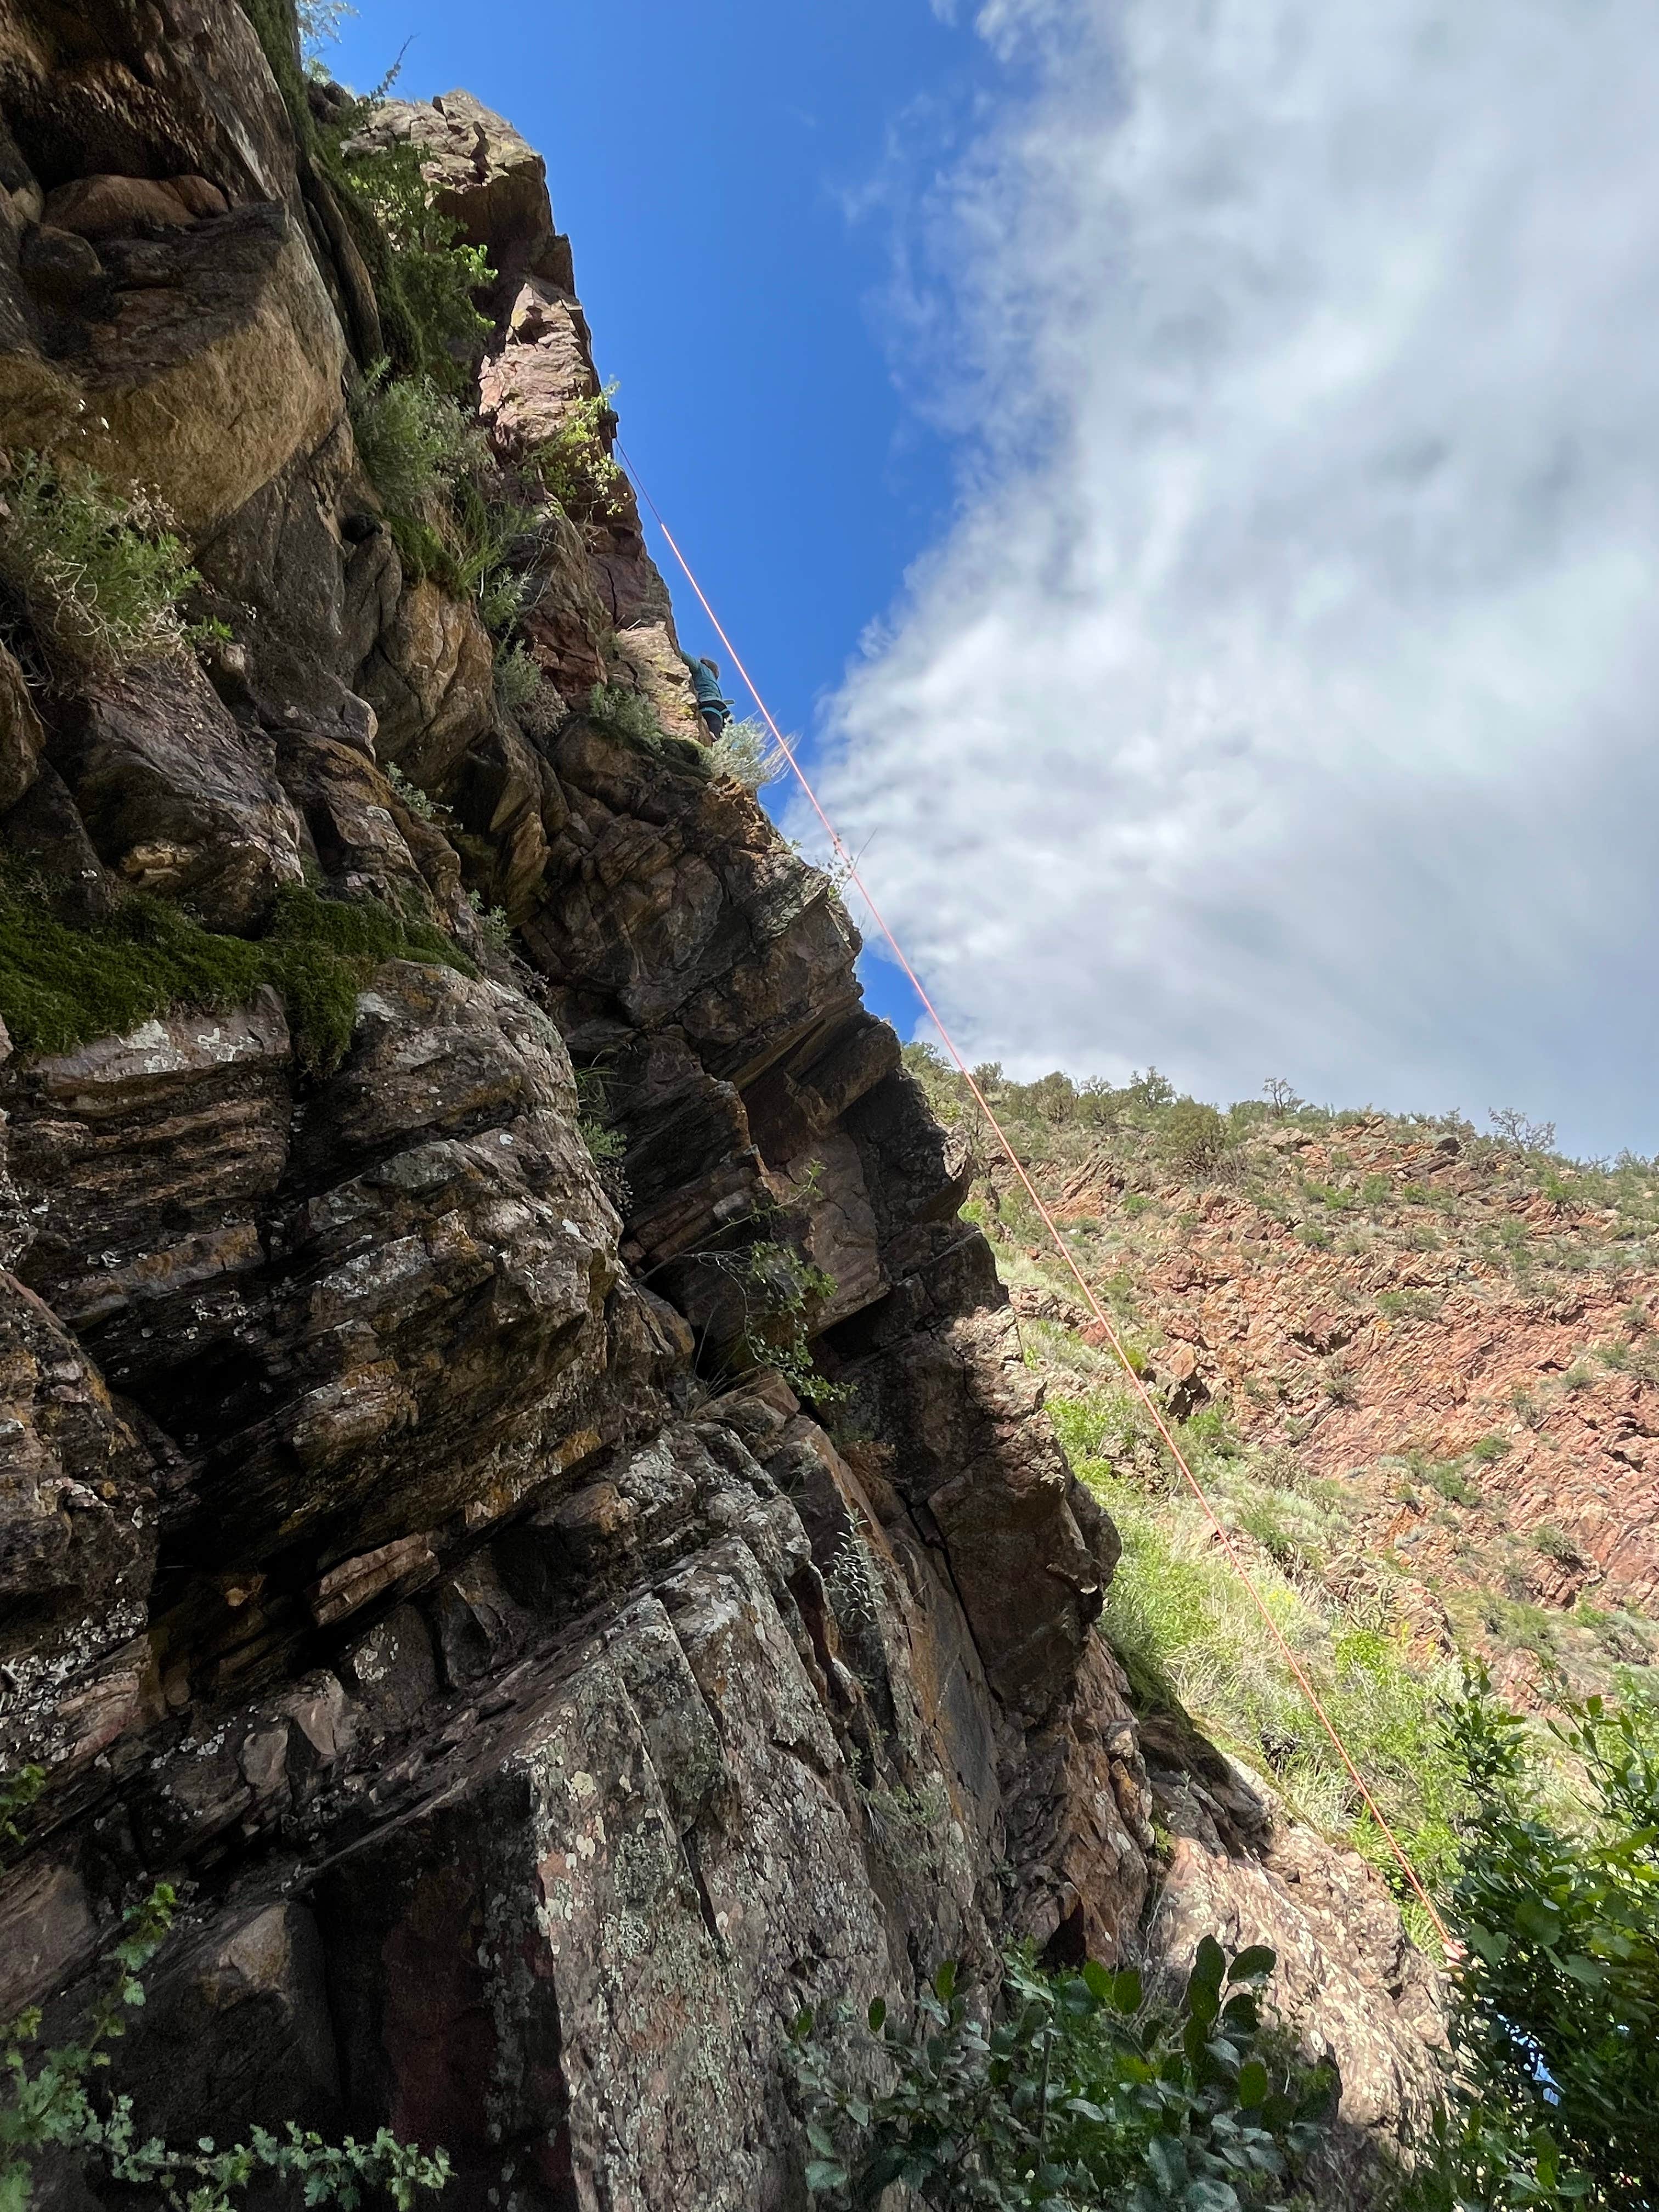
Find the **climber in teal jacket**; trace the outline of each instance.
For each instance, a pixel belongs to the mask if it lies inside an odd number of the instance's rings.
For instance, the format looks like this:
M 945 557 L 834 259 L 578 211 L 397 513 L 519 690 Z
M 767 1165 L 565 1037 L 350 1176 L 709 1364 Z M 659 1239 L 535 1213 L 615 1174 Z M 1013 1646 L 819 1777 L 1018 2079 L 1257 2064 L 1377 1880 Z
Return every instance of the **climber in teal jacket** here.
M 721 692 L 718 664 L 706 657 L 697 658 L 686 654 L 684 658 L 695 693 L 697 710 L 707 727 L 711 739 L 718 738 L 732 720 L 732 708 Z

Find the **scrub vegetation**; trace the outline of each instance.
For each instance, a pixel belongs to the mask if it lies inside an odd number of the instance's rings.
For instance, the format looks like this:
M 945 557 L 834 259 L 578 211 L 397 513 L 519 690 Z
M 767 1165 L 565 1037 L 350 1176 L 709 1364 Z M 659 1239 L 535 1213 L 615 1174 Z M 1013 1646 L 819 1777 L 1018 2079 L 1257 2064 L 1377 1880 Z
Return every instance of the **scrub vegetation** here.
M 0 578 L 19 602 L 53 676 L 109 674 L 139 660 L 175 657 L 224 632 L 218 625 L 191 623 L 180 604 L 201 581 L 166 509 L 140 487 L 118 487 L 83 465 L 55 463 L 27 451 L 15 456 L 0 483 Z

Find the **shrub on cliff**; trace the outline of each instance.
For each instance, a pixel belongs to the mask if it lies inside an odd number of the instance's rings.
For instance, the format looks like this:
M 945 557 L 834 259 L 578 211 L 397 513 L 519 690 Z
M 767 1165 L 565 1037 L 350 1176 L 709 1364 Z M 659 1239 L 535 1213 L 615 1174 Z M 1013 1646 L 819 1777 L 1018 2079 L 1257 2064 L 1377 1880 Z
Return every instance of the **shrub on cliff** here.
M 710 757 L 714 774 L 737 781 L 754 793 L 783 774 L 787 765 L 781 751 L 763 722 L 752 718 L 732 721 L 710 747 Z
M 403 338 L 405 367 L 454 392 L 468 390 L 477 351 L 493 327 L 474 306 L 474 295 L 495 276 L 483 249 L 461 243 L 459 225 L 435 205 L 416 146 L 406 143 L 371 149 L 348 139 L 332 156 L 335 177 L 374 222 L 380 248 L 374 273 L 383 319 Z M 358 120 L 373 120 L 373 102 L 364 102 Z
M 625 480 L 607 442 L 616 420 L 609 404 L 617 386 L 613 383 L 594 394 L 574 402 L 567 410 L 556 432 L 536 451 L 534 465 L 545 489 L 573 520 L 586 525 L 602 523 L 619 510 Z
M 1181 2206 L 1200 2212 L 1235 2212 L 1284 2204 L 1332 2103 L 1329 2075 L 1295 2062 L 1261 2024 L 1261 1996 L 1276 1960 L 1265 1946 L 1242 1952 L 1231 1960 L 1206 1936 L 1179 1997 L 1147 1997 L 1136 1972 L 1110 1972 L 1091 1960 L 1077 1974 L 1044 1975 L 1023 1956 L 1012 1958 L 988 2020 L 969 2006 L 949 1963 L 906 2021 L 875 2002 L 862 2030 L 802 2013 L 793 2033 L 806 2110 L 809 2189 L 834 2212 L 872 2206 L 897 2182 L 925 2204 L 991 2212 L 1090 2212 L 1108 2203 L 1133 2212 Z
M 351 382 L 348 394 L 349 412 L 359 456 L 389 511 L 413 517 L 421 516 L 434 500 L 447 497 L 454 486 L 487 459 L 482 431 L 455 399 L 425 376 L 394 377 L 388 360 L 381 358 Z
M 191 625 L 180 611 L 180 601 L 202 582 L 165 509 L 139 487 L 119 489 L 86 467 L 58 464 L 27 451 L 18 455 L 0 483 L 0 576 L 21 600 L 41 647 L 54 667 L 64 673 L 112 672 L 137 661 L 179 654 L 221 631 L 215 625 Z

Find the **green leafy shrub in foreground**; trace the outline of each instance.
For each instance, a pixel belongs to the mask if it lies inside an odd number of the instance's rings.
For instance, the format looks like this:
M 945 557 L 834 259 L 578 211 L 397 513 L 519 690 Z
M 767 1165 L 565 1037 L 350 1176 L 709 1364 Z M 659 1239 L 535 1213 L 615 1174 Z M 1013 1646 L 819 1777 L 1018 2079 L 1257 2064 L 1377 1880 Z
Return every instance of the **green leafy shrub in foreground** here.
M 84 466 L 57 464 L 27 451 L 20 454 L 0 485 L 0 576 L 21 599 L 42 648 L 56 669 L 108 673 L 142 659 L 177 655 L 222 632 L 216 625 L 190 625 L 179 611 L 179 600 L 202 582 L 163 506 L 140 488 L 119 489 Z
M 1413 2200 L 1427 2212 L 1459 2212 L 1468 2204 L 1574 2202 L 1609 2212 L 1649 2212 L 1659 2204 L 1659 1713 L 1637 1701 L 1609 1711 L 1600 1698 L 1564 1704 L 1552 1732 L 1580 1778 L 1577 1822 L 1544 1816 L 1537 1740 L 1492 1697 L 1482 1676 L 1452 1711 L 1449 1730 L 1470 1784 L 1461 1872 L 1452 1893 L 1449 1917 L 1466 1952 L 1457 1972 L 1459 2047 L 1467 2093 L 1452 2120 L 1442 2177 Z M 1493 2138 L 1534 2146 L 1540 2170 L 1559 2176 L 1554 2195 L 1477 2194 Z
M 281 2137 L 253 2127 L 245 2141 L 222 2151 L 205 2136 L 187 2149 L 140 2134 L 130 2097 L 94 2094 L 94 2075 L 110 2063 L 106 2045 L 125 2033 L 126 2013 L 144 2001 L 139 1973 L 155 1953 L 171 1924 L 176 1893 L 163 1883 L 125 1916 L 125 1933 L 113 1949 L 114 1980 L 94 2000 L 77 2041 L 33 2055 L 41 2016 L 33 2009 L 0 2027 L 5 2084 L 0 2094 L 0 2212 L 26 2212 L 31 2200 L 33 2163 L 43 2151 L 69 2152 L 93 2178 L 155 2193 L 177 2212 L 228 2212 L 250 2185 L 267 2176 L 299 2185 L 307 2206 L 333 2203 L 351 2212 L 367 2191 L 385 2191 L 399 2212 L 410 2212 L 420 2190 L 441 2191 L 451 2172 L 445 2152 L 428 2156 L 382 2129 L 367 2145 L 349 2137 L 337 2146 L 290 2123 Z
M 837 2212 L 874 2206 L 890 2184 L 903 2183 L 924 2204 L 987 2212 L 1146 2212 L 1178 2205 L 1196 2212 L 1237 2212 L 1284 2204 L 1333 2101 L 1330 2077 L 1289 2059 L 1261 2027 L 1260 1995 L 1275 1962 L 1273 1951 L 1256 1946 L 1231 1960 L 1205 1937 L 1178 2002 L 1148 2002 L 1133 1970 L 1115 1974 L 1091 1961 L 1077 1975 L 1048 1976 L 1016 1954 L 988 2021 L 971 2011 L 948 1962 L 906 2022 L 877 2002 L 848 2053 L 843 2025 L 802 2013 L 792 2031 L 811 2151 L 806 2179 L 818 2202 Z
M 245 1003 L 265 983 L 281 992 L 301 1068 L 316 1078 L 332 1073 L 349 1047 L 358 994 L 378 963 L 393 958 L 444 964 L 471 975 L 475 967 L 450 939 L 428 923 L 406 920 L 380 902 L 330 901 L 296 884 L 278 890 L 265 935 L 252 940 L 208 932 L 177 906 L 149 894 L 133 894 L 101 925 L 82 930 L 59 920 L 34 886 L 0 879 L 0 1014 L 17 1050 L 27 1053 L 65 1051 L 100 1036 L 125 1034 L 143 1021 L 184 1007 L 214 1008 Z

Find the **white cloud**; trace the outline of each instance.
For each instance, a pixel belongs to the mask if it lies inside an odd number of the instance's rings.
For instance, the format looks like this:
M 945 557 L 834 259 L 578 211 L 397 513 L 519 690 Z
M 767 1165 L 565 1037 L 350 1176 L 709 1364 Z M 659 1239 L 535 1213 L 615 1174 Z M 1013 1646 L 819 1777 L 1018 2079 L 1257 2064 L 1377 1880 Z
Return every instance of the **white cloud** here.
M 1152 1060 L 1202 1095 L 1249 1095 L 1274 1071 L 1315 1096 L 1425 1107 L 1519 1101 L 1587 1148 L 1659 1147 L 1651 972 L 1659 937 L 1659 40 L 1648 0 L 992 0 L 979 27 L 1030 82 L 933 194 L 930 232 L 902 240 L 909 301 L 927 258 L 950 312 L 910 313 L 943 416 L 972 433 L 963 511 L 846 684 L 832 715 L 824 796 L 855 848 L 872 834 L 871 884 L 975 1055 L 1111 1072 Z

